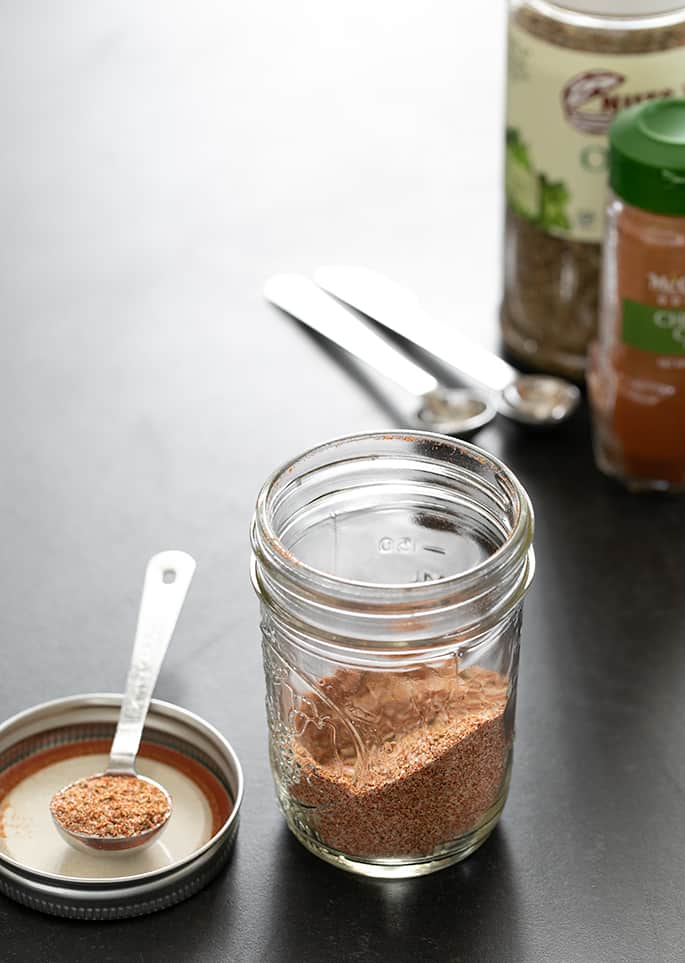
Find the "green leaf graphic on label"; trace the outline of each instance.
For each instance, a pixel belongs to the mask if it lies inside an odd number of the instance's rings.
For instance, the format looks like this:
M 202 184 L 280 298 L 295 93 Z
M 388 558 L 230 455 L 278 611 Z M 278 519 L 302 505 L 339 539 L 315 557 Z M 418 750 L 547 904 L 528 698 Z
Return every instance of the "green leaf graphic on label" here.
M 538 222 L 540 226 L 546 229 L 554 229 L 569 230 L 571 225 L 566 210 L 569 199 L 569 193 L 565 184 L 560 181 L 554 182 L 548 181 L 544 175 L 540 175 L 542 187 L 542 198 L 540 218 Z
M 528 149 L 525 144 L 521 139 L 519 131 L 513 128 L 508 128 L 506 132 L 506 147 L 508 158 L 525 168 L 531 171 L 532 167 L 530 160 Z
M 622 299 L 622 338 L 624 343 L 641 350 L 666 355 L 685 355 L 685 310 L 658 307 L 644 304 L 628 299 Z
M 562 181 L 550 181 L 546 175 L 535 170 L 527 145 L 521 138 L 519 131 L 514 128 L 508 128 L 506 132 L 505 171 L 507 200 L 514 211 L 544 229 L 552 232 L 557 231 L 561 232 L 569 230 L 571 226 L 567 211 L 570 195 L 566 184 Z
M 536 220 L 540 210 L 540 192 L 538 178 L 531 166 L 528 150 L 515 129 L 508 129 L 506 135 L 505 168 L 506 191 L 510 204 L 517 213 L 530 220 Z

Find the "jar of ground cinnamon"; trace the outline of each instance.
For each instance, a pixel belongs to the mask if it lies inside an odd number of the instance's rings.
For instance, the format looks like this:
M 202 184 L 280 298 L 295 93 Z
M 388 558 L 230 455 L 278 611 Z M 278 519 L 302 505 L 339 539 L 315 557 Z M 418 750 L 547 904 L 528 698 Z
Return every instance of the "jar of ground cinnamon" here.
M 464 442 L 438 435 L 388 432 L 353 436 L 322 445 L 291 461 L 268 480 L 259 496 L 252 528 L 253 582 L 260 599 L 271 761 L 279 802 L 291 830 L 304 845 L 325 860 L 357 873 L 382 877 L 420 876 L 466 857 L 484 841 L 495 826 L 506 798 L 510 774 L 522 604 L 533 574 L 533 516 L 528 497 L 514 475 L 494 457 Z
M 533 367 L 579 379 L 584 375 L 587 347 L 596 333 L 600 259 L 607 177 L 607 129 L 615 113 L 637 102 L 680 96 L 685 86 L 685 5 L 668 0 L 512 0 L 509 29 L 506 138 L 506 215 L 504 293 L 501 318 L 504 344 L 518 360 Z
M 599 339 L 592 352 L 588 381 L 592 406 L 596 459 L 601 469 L 625 482 L 632 489 L 685 490 L 685 98 L 634 106 L 619 115 L 610 129 L 610 173 L 611 191 L 607 211 L 607 235 L 605 243 Z

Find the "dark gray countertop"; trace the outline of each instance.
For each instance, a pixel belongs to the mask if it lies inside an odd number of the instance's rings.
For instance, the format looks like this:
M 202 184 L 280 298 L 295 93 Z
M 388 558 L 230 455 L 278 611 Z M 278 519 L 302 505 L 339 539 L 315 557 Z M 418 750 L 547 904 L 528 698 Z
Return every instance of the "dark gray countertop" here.
M 246 795 L 236 853 L 226 873 L 188 903 L 146 919 L 103 925 L 65 922 L 34 914 L 0 897 L 0 957 L 5 961 L 382 961 L 497 963 L 674 963 L 685 958 L 684 564 L 685 503 L 676 499 L 628 496 L 594 471 L 585 413 L 556 434 L 531 434 L 500 422 L 478 437 L 520 475 L 536 506 L 538 572 L 524 618 L 515 775 L 501 826 L 481 850 L 463 864 L 422 880 L 388 883 L 358 880 L 319 862 L 289 837 L 275 804 L 267 761 L 257 607 L 248 582 L 248 526 L 255 494 L 270 469 L 300 450 L 339 433 L 388 426 L 389 416 L 311 337 L 262 301 L 259 287 L 269 273 L 337 261 L 365 263 L 403 279 L 425 294 L 425 306 L 492 345 L 499 286 L 499 191 L 503 14 L 475 4 L 349 3 L 155 3 L 28 0 L 2 9 L 2 323 L 0 400 L 3 416 L 0 697 L 3 716 L 62 694 L 119 688 L 128 659 L 144 562 L 157 549 L 180 546 L 198 557 L 198 572 L 156 693 L 202 714 L 230 738 L 246 769 Z

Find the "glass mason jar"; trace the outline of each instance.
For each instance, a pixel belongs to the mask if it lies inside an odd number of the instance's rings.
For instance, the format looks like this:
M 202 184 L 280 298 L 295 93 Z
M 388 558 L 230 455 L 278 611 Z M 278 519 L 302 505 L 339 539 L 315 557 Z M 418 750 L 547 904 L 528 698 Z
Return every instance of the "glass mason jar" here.
M 368 876 L 401 877 L 426 874 L 462 859 L 478 847 L 494 828 L 506 799 L 510 772 L 522 602 L 533 575 L 533 514 L 529 499 L 515 476 L 495 458 L 472 445 L 437 434 L 390 432 L 351 436 L 324 444 L 298 457 L 275 472 L 260 491 L 252 527 L 253 583 L 260 598 L 271 761 L 279 802 L 290 829 L 307 848 L 329 862 Z
M 509 21 L 505 166 L 506 219 L 504 251 L 504 291 L 501 315 L 503 341 L 511 354 L 526 365 L 579 380 L 584 377 L 587 349 L 597 330 L 599 281 L 607 175 L 607 130 L 614 115 L 633 103 L 681 95 L 685 74 L 685 7 L 680 0 L 511 0 Z

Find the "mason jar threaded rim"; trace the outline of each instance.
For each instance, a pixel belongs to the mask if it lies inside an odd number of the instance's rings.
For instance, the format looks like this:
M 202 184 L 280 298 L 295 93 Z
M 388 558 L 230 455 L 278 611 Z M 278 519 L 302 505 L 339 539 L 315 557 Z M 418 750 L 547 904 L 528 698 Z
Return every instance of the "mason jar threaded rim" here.
M 464 645 L 476 644 L 481 636 L 516 608 L 530 584 L 534 573 L 533 534 L 533 511 L 527 493 L 512 471 L 494 456 L 470 443 L 435 433 L 392 431 L 353 434 L 325 442 L 286 462 L 271 474 L 260 490 L 251 528 L 252 556 L 252 579 L 256 592 L 278 622 L 302 640 L 313 637 L 343 647 L 392 649 L 429 645 L 458 638 Z M 373 582 L 350 578 L 314 567 L 296 556 L 282 540 L 273 519 L 280 503 L 295 489 L 301 489 L 330 466 L 351 466 L 364 461 L 381 466 L 385 458 L 391 470 L 394 459 L 427 473 L 435 472 L 434 485 L 451 483 L 484 495 L 510 519 L 510 531 L 501 531 L 502 542 L 492 553 L 475 565 L 430 581 Z

